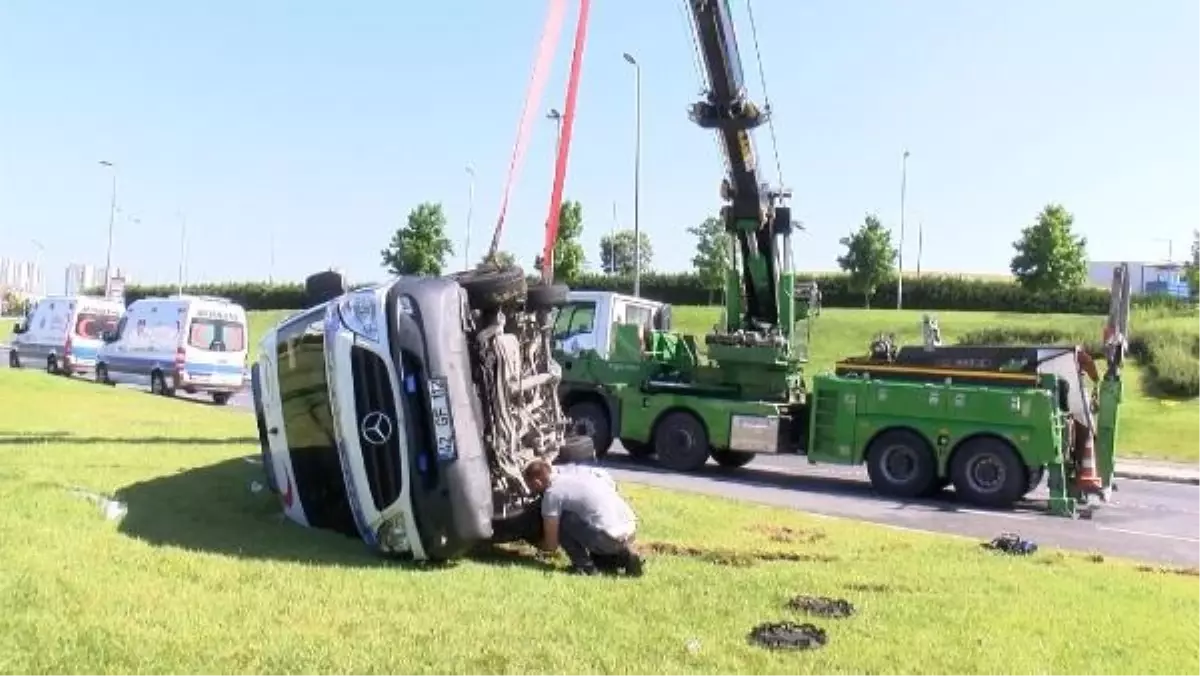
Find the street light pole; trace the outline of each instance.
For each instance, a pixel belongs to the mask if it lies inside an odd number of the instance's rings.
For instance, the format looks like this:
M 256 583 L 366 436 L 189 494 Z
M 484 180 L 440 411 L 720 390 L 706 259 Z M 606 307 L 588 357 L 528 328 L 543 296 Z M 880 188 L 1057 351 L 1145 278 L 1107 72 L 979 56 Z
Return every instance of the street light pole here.
M 111 290 L 112 268 L 112 255 L 116 205 L 117 170 L 115 164 L 106 160 L 101 160 L 98 164 L 108 167 L 112 170 L 112 183 L 110 205 L 110 216 L 108 228 L 108 236 L 105 269 L 105 297 L 109 295 Z
M 466 219 L 466 230 L 464 248 L 464 270 L 470 269 L 470 258 L 469 254 L 473 208 L 475 184 L 475 172 L 472 165 L 468 164 L 464 169 L 468 175 L 468 205 Z
M 546 118 L 556 122 L 556 135 L 555 154 L 556 158 L 561 147 L 563 118 L 561 113 L 557 108 L 553 108 L 547 113 Z
M 640 63 L 629 53 L 624 53 L 622 58 L 634 68 L 635 78 L 635 138 L 634 161 L 634 284 L 633 294 L 636 297 L 640 297 L 640 277 L 641 273 L 640 252 L 640 161 L 641 139 L 641 88 Z
M 899 273 L 897 279 L 897 310 L 902 309 L 903 289 L 903 256 L 905 232 L 905 208 L 906 190 L 907 160 L 910 155 L 909 150 L 904 150 L 902 157 L 902 170 L 900 200 L 900 231 L 898 255 L 898 263 Z

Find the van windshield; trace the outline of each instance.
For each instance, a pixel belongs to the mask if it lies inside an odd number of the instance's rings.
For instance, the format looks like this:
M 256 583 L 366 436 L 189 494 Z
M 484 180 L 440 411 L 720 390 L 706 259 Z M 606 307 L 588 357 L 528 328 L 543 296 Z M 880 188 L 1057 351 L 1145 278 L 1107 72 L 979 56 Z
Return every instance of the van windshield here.
M 189 329 L 188 343 L 190 347 L 204 350 L 234 352 L 240 352 L 245 350 L 245 327 L 241 322 L 217 319 L 198 318 L 193 320 Z
M 85 311 L 78 313 L 74 330 L 77 336 L 90 339 L 100 339 L 104 333 L 116 330 L 120 317 L 115 313 L 109 313 Z

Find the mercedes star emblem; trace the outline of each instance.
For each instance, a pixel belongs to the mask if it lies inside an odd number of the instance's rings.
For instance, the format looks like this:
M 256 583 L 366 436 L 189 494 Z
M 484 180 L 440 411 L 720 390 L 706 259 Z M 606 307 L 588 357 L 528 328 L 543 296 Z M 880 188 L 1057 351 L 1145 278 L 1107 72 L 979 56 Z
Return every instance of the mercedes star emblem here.
M 376 411 L 366 414 L 361 422 L 360 431 L 365 441 L 372 445 L 377 446 L 385 444 L 391 437 L 393 433 L 393 423 L 389 417 L 381 412 Z

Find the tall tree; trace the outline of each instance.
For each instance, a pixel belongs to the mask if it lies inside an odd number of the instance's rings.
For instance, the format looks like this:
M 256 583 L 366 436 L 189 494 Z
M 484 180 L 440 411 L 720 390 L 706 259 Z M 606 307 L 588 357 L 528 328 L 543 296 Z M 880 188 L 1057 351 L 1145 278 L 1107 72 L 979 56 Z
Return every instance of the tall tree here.
M 583 271 L 585 260 L 585 252 L 580 240 L 583 228 L 582 206 L 578 200 L 563 200 L 560 209 L 559 224 L 554 247 L 554 278 L 569 284 Z
M 1191 248 L 1191 256 L 1189 261 L 1185 263 L 1185 277 L 1189 284 L 1190 289 L 1193 296 L 1200 294 L 1200 230 L 1194 230 Z
M 452 243 L 446 235 L 447 222 L 441 203 L 425 202 L 413 209 L 408 215 L 406 225 L 397 229 L 387 247 L 381 251 L 382 264 L 392 275 L 439 275 L 444 267 L 446 257 L 453 253 Z
M 729 237 L 725 230 L 723 221 L 717 217 L 708 217 L 699 226 L 688 227 L 688 232 L 697 237 L 696 252 L 691 261 L 705 289 L 714 290 L 722 288 L 726 271 L 730 263 L 729 256 Z
M 840 244 L 846 247 L 846 253 L 837 259 L 838 265 L 847 272 L 853 289 L 864 294 L 864 306 L 870 309 L 870 299 L 878 287 L 894 276 L 897 251 L 892 244 L 890 231 L 884 228 L 876 216 L 872 214 L 867 214 L 862 225 L 850 235 L 840 239 Z
M 1039 213 L 1036 224 L 1024 228 L 1019 239 L 1012 245 L 1017 252 L 1011 261 L 1010 268 L 1018 283 L 1027 290 L 1041 292 L 1053 292 L 1069 290 L 1082 286 L 1087 278 L 1087 267 L 1086 238 L 1072 233 L 1073 217 L 1061 204 L 1049 204 Z
M 501 250 L 496 252 L 491 262 L 485 257 L 481 259 L 477 267 L 482 267 L 490 265 L 494 265 L 500 268 L 507 268 L 516 265 L 516 257 L 510 252 Z
M 635 238 L 633 230 L 619 230 L 610 235 L 604 235 L 600 241 L 600 251 L 601 262 L 605 270 L 615 270 L 618 274 L 631 275 L 635 270 Z M 643 274 L 651 268 L 653 252 L 649 237 L 645 232 L 641 232 L 638 239 L 640 244 L 640 266 Z

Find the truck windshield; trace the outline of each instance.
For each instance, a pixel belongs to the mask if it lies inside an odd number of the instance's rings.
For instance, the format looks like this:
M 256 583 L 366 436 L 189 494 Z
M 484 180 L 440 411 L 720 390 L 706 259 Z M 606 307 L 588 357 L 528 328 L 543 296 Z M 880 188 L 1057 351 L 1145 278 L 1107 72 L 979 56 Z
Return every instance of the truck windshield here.
M 554 339 L 562 339 L 582 333 L 592 333 L 594 325 L 596 308 L 595 302 L 572 303 L 562 307 L 555 318 Z
M 193 320 L 189 329 L 188 343 L 190 347 L 206 350 L 233 352 L 239 352 L 245 350 L 245 328 L 242 323 L 233 321 L 217 319 L 198 318 Z
M 77 316 L 74 332 L 79 337 L 91 339 L 100 339 L 105 332 L 114 331 L 120 319 L 116 313 L 90 312 L 80 312 Z

